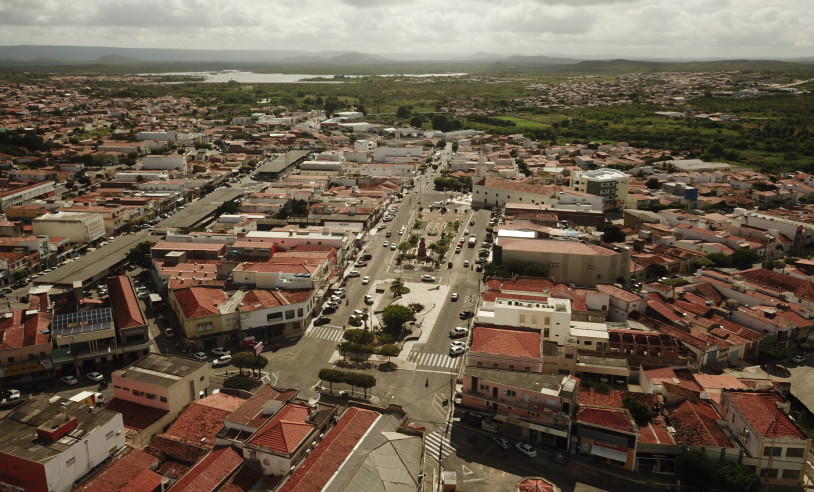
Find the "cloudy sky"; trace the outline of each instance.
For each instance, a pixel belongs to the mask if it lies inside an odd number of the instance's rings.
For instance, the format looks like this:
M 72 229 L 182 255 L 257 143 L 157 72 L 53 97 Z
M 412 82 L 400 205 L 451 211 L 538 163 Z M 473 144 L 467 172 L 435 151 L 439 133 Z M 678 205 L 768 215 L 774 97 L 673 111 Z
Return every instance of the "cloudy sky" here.
M 375 0 L 0 0 L 0 45 L 41 44 L 157 48 L 240 49 L 349 50 L 379 54 L 472 54 L 479 51 L 501 54 L 693 58 L 790 58 L 814 55 L 814 0 Z

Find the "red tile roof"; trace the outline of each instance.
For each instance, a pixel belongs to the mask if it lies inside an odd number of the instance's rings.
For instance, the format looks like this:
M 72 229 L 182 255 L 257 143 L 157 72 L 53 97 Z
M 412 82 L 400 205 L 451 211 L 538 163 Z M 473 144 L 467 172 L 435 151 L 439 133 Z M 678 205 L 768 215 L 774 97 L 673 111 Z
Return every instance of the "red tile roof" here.
M 138 449 L 128 448 L 124 453 L 107 464 L 89 480 L 78 487 L 74 491 L 122 491 L 129 482 L 134 481 L 140 486 L 129 489 L 150 492 L 160 483 L 162 476 L 148 469 L 159 461 L 156 457 Z M 144 487 L 151 483 L 156 483 L 150 488 Z
M 657 408 L 658 400 L 657 396 L 653 394 L 613 390 L 603 391 L 588 387 L 579 389 L 578 404 L 593 407 L 624 408 L 624 399 L 629 398 L 647 405 L 651 409 Z
M 740 271 L 739 274 L 751 282 L 777 290 L 781 292 L 792 292 L 797 298 L 810 300 L 814 300 L 814 282 L 766 269 L 759 268 Z
M 669 419 L 677 433 L 673 436 L 676 443 L 691 446 L 707 446 L 727 448 L 734 448 L 735 446 L 729 439 L 717 423 L 721 418 L 708 403 L 701 401 L 688 401 L 683 403 L 670 414 Z
M 217 490 L 243 463 L 243 459 L 231 446 L 214 449 L 203 459 L 194 466 L 177 482 L 171 488 L 172 492 L 180 492 L 184 491 L 205 492 Z
M 144 470 L 131 480 L 123 487 L 119 489 L 123 492 L 152 492 L 156 490 L 163 480 L 163 476 L 158 474 L 151 470 Z
M 654 417 L 649 424 L 639 427 L 639 433 L 638 442 L 648 444 L 676 444 L 668 429 L 667 423 L 665 421 L 663 417 Z
M 219 314 L 218 307 L 224 303 L 228 298 L 222 289 L 202 287 L 191 287 L 173 290 L 173 294 L 176 298 L 181 308 L 186 319 L 202 318 Z
M 196 400 L 190 404 L 165 433 L 165 435 L 183 442 L 200 443 L 201 439 L 206 439 L 204 443 L 199 446 L 211 448 L 215 445 L 215 435 L 222 429 L 224 419 L 230 415 L 244 400 L 238 397 L 219 393 L 200 400 Z M 207 404 L 204 400 L 210 400 Z
M 630 433 L 634 433 L 636 428 L 629 414 L 624 410 L 587 407 L 580 407 L 577 413 L 577 421 L 581 423 L 593 424 L 608 428 Z
M 271 417 L 262 414 L 263 407 L 269 400 L 276 400 L 286 402 L 298 394 L 297 390 L 290 390 L 281 392 L 270 385 L 265 385 L 258 390 L 247 400 L 246 400 L 225 419 L 225 421 L 241 426 L 258 427 Z
M 208 453 L 208 449 L 200 446 L 196 443 L 181 442 L 167 435 L 157 435 L 152 440 L 149 446 L 144 450 L 156 455 L 163 457 L 170 457 L 181 462 L 191 465 L 195 463 Z
M 139 327 L 146 325 L 138 300 L 127 276 L 115 276 L 107 279 L 107 283 L 109 290 L 109 297 L 116 325 L 120 329 L 124 328 Z
M 315 427 L 312 423 L 305 422 L 314 409 L 302 405 L 288 404 L 275 414 L 270 421 L 249 440 L 248 445 L 258 447 L 263 446 L 268 447 L 271 451 L 283 454 L 293 453 L 303 442 Z
M 313 451 L 297 468 L 288 480 L 283 485 L 278 492 L 314 492 L 321 491 L 372 425 L 381 415 L 376 412 L 356 407 L 350 407 L 346 411 Z
M 541 354 L 541 336 L 539 332 L 530 332 L 507 329 L 485 328 L 487 327 L 476 326 L 473 330 L 473 336 L 470 351 L 494 354 L 508 355 L 518 357 L 527 357 L 539 359 Z
M 747 392 L 725 391 L 723 393 L 744 418 L 749 421 L 759 434 L 766 437 L 788 437 L 800 439 L 807 439 L 806 435 L 793 423 L 785 413 L 775 405 L 786 402 L 778 393 L 770 392 Z

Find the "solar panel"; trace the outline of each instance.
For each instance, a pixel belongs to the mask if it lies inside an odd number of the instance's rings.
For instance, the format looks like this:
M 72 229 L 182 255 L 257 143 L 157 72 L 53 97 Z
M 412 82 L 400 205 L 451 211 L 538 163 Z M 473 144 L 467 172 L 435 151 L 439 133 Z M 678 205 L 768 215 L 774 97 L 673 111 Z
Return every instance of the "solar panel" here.
M 112 309 L 108 307 L 104 308 L 61 315 L 56 316 L 52 319 L 51 326 L 52 333 L 59 336 L 67 336 L 74 335 L 112 328 Z

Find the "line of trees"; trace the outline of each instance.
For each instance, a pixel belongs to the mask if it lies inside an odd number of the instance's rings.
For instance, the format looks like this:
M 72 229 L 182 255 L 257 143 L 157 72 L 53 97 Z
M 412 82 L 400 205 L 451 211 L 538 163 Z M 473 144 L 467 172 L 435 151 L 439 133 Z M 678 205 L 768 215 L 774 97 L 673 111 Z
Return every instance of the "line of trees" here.
M 388 357 L 388 363 L 390 357 L 397 356 L 400 351 L 399 346 L 392 344 L 386 344 L 376 348 L 373 344 L 375 339 L 372 331 L 361 329 L 348 329 L 343 334 L 344 341 L 338 344 L 337 348 L 341 356 L 359 360 L 367 359 L 371 355 L 376 354 Z
M 266 367 L 269 361 L 265 356 L 259 355 L 259 356 L 250 351 L 238 352 L 232 356 L 231 363 L 233 365 L 239 369 L 241 375 L 243 374 L 242 369 L 247 368 L 251 370 L 252 375 L 255 375 L 255 370 L 259 371 Z
M 324 368 L 319 371 L 318 376 L 321 380 L 329 383 L 331 394 L 333 391 L 332 387 L 333 383 L 344 383 L 351 386 L 351 393 L 353 393 L 354 388 L 357 387 L 364 389 L 364 397 L 367 398 L 367 390 L 376 385 L 376 380 L 374 376 L 365 373 L 349 371 L 344 371 L 331 368 Z

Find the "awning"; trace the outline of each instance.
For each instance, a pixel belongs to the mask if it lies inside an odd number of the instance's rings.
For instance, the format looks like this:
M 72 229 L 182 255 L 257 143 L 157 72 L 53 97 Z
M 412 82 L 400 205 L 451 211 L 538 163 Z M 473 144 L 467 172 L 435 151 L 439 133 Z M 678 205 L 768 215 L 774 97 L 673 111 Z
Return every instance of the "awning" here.
M 598 456 L 606 458 L 620 462 L 625 463 L 627 462 L 627 453 L 617 450 L 608 448 L 594 443 L 590 451 L 592 455 Z

